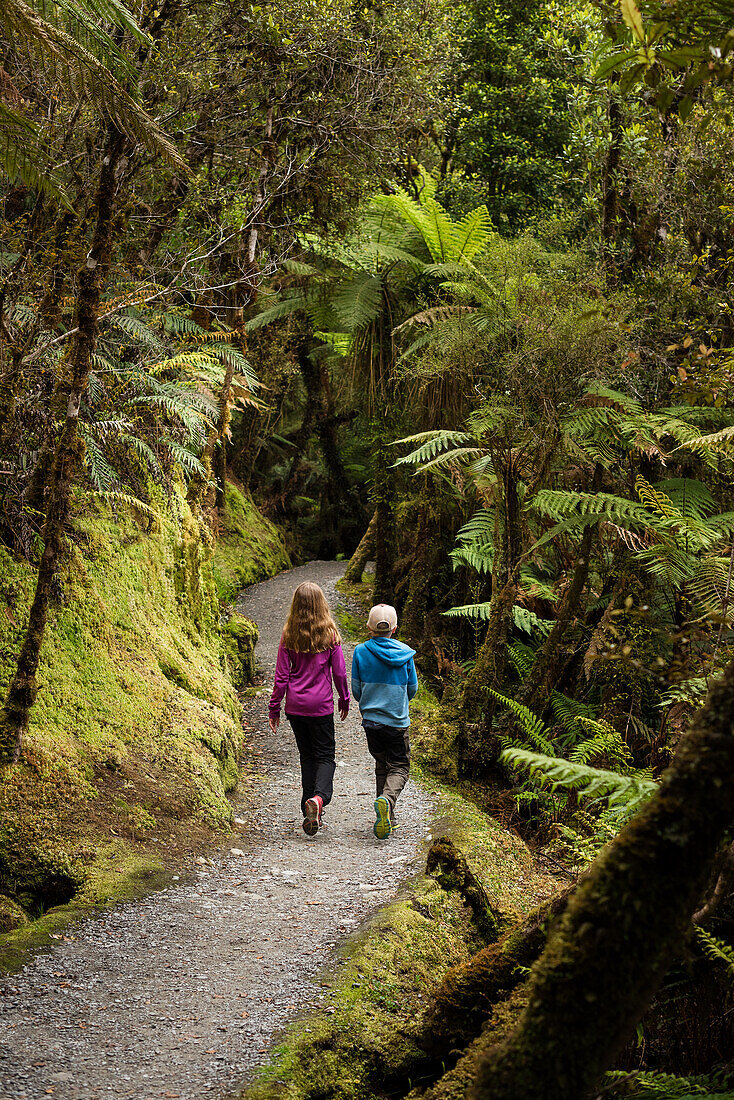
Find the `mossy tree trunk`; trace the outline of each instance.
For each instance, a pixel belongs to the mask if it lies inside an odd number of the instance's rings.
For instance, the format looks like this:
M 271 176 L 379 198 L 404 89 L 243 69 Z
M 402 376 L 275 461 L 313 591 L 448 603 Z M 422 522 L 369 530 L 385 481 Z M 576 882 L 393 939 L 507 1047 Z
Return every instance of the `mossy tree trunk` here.
M 46 515 L 43 534 L 44 544 L 28 626 L 16 668 L 0 718 L 0 760 L 18 760 L 38 688 L 36 678 L 52 589 L 63 545 L 64 531 L 69 513 L 73 480 L 83 455 L 83 444 L 78 435 L 78 424 L 81 401 L 87 386 L 98 333 L 101 292 L 110 267 L 116 194 L 116 174 L 125 139 L 116 129 L 111 128 L 103 156 L 95 204 L 95 227 L 90 250 L 78 274 L 78 285 L 73 338 L 67 368 L 67 380 L 59 386 L 66 398 L 66 416 L 55 449 L 46 499 Z
M 495 532 L 495 561 L 492 580 L 493 588 L 487 631 L 475 664 L 464 685 L 461 700 L 461 711 L 471 721 L 482 715 L 486 724 L 491 718 L 494 707 L 487 694 L 487 688 L 501 689 L 505 674 L 507 641 L 513 609 L 517 593 L 520 562 L 523 550 L 521 506 L 518 479 L 511 453 L 493 456 L 494 467 L 498 471 L 502 488 L 501 521 Z
M 375 531 L 375 578 L 373 594 L 373 603 L 385 603 L 392 604 L 394 600 L 394 569 L 396 545 L 395 518 L 394 510 L 395 480 L 394 474 L 390 467 L 392 457 L 388 452 L 386 447 L 379 446 L 376 456 L 376 472 L 373 490 L 373 499 L 375 503 L 376 526 Z
M 517 699 L 535 713 L 542 714 L 545 710 L 552 691 L 558 680 L 567 657 L 564 642 L 578 612 L 583 591 L 588 575 L 595 528 L 590 526 L 585 531 L 579 548 L 577 562 L 570 582 L 562 598 L 555 621 L 546 639 L 536 653 L 530 672 Z
M 569 1100 L 586 1097 L 633 1032 L 681 944 L 707 880 L 720 840 L 734 819 L 734 661 L 711 691 L 706 705 L 696 716 L 661 784 L 660 790 L 601 854 L 578 887 L 534 971 L 528 991 L 528 1004 L 514 1033 L 483 1055 L 474 1093 L 476 1100 Z
M 375 510 L 366 531 L 351 558 L 345 572 L 345 579 L 351 583 L 360 583 L 367 563 L 374 552 L 375 544 L 375 533 L 377 525 L 377 510 Z
M 506 652 L 509 629 L 518 586 L 516 575 L 512 575 L 491 601 L 487 631 L 475 664 L 464 684 L 461 696 L 460 707 L 465 719 L 475 720 L 488 711 L 489 704 L 488 687 L 499 689 L 503 683 L 507 661 Z
M 402 633 L 418 650 L 423 648 L 426 631 L 426 615 L 432 591 L 444 552 L 441 543 L 440 508 L 436 506 L 440 491 L 434 480 L 427 476 L 421 494 L 418 519 L 411 561 L 408 591 L 402 613 Z

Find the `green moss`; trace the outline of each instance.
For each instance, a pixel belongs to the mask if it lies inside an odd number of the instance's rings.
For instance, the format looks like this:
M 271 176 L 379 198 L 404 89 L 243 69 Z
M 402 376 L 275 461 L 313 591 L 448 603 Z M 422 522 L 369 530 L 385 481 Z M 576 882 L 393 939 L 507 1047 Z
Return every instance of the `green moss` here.
M 114 900 L 161 871 L 160 851 L 172 858 L 203 830 L 228 827 L 233 813 L 225 793 L 236 784 L 242 740 L 241 707 L 231 675 L 226 640 L 235 638 L 236 627 L 223 638 L 219 628 L 219 605 L 212 573 L 213 547 L 207 530 L 196 521 L 182 498 L 177 503 L 178 520 L 166 519 L 148 532 L 130 515 L 80 499 L 72 544 L 59 572 L 59 597 L 50 610 L 38 676 L 40 686 L 20 764 L 6 768 L 0 789 L 0 891 L 21 904 L 37 932 L 13 933 L 12 957 L 37 934 L 43 937 L 47 912 L 63 906 L 66 913 Z M 6 691 L 23 635 L 35 581 L 35 570 L 0 547 L 0 691 Z
M 259 512 L 252 500 L 229 481 L 226 486 L 224 513 L 213 559 L 213 574 L 220 600 L 225 603 L 231 602 L 241 588 L 272 576 L 284 569 L 289 569 L 291 564 L 282 539 L 276 527 Z
M 255 677 L 255 647 L 259 636 L 259 632 L 256 624 L 235 611 L 223 628 L 223 640 L 230 666 L 232 678 L 238 690 L 243 691 L 253 684 Z
M 24 927 L 29 923 L 29 919 L 24 909 L 14 900 L 5 896 L 0 896 L 0 933 L 5 933 L 13 931 L 18 928 Z

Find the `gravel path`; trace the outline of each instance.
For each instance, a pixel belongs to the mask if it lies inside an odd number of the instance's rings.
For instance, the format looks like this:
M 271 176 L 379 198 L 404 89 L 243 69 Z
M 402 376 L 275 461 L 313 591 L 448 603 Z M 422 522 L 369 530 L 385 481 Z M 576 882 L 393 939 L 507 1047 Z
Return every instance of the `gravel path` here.
M 327 812 L 328 828 L 312 841 L 300 829 L 298 760 L 289 725 L 284 721 L 275 739 L 267 732 L 267 688 L 245 708 L 263 774 L 246 828 L 230 843 L 244 853 L 236 856 L 227 849 L 205 865 L 194 866 L 182 881 L 140 902 L 126 904 L 72 930 L 67 941 L 0 983 L 0 1099 L 102 1100 L 107 1097 L 168 1098 L 232 1097 L 246 1082 L 254 1067 L 267 1059 L 270 1043 L 290 1018 L 322 1001 L 318 972 L 331 961 L 335 946 L 364 922 L 369 913 L 393 895 L 401 881 L 416 870 L 418 855 L 431 813 L 430 802 L 411 782 L 400 803 L 401 828 L 384 843 L 372 838 L 373 777 L 363 734 L 354 714 L 337 727 L 337 767 L 334 801 Z M 333 607 L 338 598 L 334 586 L 344 564 L 316 561 L 246 590 L 238 608 L 260 624 L 259 661 L 271 676 L 279 637 L 294 586 L 307 578 L 322 584 Z M 352 647 L 344 647 L 349 664 Z

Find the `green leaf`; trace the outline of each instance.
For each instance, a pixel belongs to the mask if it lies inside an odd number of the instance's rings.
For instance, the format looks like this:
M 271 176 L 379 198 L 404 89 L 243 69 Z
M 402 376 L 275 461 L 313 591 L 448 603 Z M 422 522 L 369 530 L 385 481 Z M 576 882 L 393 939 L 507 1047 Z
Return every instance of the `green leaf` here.
M 634 0 L 620 0 L 620 7 L 623 19 L 634 35 L 640 43 L 645 43 L 645 32 L 641 13 Z

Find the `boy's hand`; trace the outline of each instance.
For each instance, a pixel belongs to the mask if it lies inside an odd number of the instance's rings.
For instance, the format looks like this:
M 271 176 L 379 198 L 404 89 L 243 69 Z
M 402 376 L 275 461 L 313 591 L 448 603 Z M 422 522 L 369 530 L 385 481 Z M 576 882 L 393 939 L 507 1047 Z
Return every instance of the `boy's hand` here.
M 349 712 L 349 702 L 345 703 L 339 702 L 338 707 L 340 717 L 342 721 L 346 720 Z
M 276 733 L 278 729 L 280 721 L 280 715 L 273 717 L 271 714 L 269 717 L 269 726 L 272 732 Z

